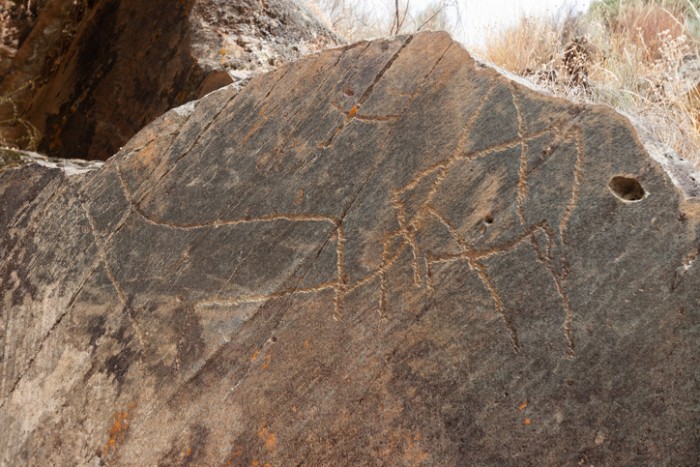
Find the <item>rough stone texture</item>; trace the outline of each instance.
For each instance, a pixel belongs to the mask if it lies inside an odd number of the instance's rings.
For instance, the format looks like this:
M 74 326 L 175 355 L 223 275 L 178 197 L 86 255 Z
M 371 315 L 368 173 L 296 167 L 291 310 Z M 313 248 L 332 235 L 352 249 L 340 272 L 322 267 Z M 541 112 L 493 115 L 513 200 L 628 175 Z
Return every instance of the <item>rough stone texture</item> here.
M 35 164 L 51 168 L 62 169 L 65 174 L 69 176 L 101 168 L 105 162 L 99 161 L 89 161 L 81 159 L 50 158 L 35 152 L 19 150 L 0 146 L 0 171 L 18 167 L 30 164 Z
M 0 140 L 22 147 L 35 147 L 52 156 L 105 159 L 113 154 L 146 124 L 167 110 L 234 81 L 247 78 L 253 72 L 266 71 L 279 64 L 339 42 L 306 8 L 295 0 L 151 0 L 147 1 L 91 0 L 45 0 L 40 2 L 4 0 L 0 21 L 3 29 L 0 44 Z
M 13 59 L 16 55 L 19 48 L 29 34 L 36 23 L 37 15 L 38 11 L 45 6 L 47 0 L 32 1 L 26 0 L 0 0 L 0 76 L 3 76 L 11 68 Z
M 158 118 L 101 168 L 69 177 L 61 170 L 31 165 L 0 172 L 1 298 L 0 462 L 6 465 L 29 464 L 134 465 L 340 465 L 696 465 L 700 459 L 700 335 L 698 248 L 698 200 L 687 198 L 643 148 L 629 122 L 608 108 L 579 106 L 531 91 L 480 65 L 444 33 L 427 33 L 326 51 L 253 79 L 241 92 L 227 87 Z

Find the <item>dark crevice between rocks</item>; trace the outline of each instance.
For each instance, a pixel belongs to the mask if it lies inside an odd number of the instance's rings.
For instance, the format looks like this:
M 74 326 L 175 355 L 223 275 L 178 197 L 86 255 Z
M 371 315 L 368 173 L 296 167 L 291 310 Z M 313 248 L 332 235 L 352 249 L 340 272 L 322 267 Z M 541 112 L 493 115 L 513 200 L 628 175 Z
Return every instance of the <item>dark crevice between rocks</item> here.
M 75 40 L 81 44 L 72 55 L 66 54 L 65 63 L 43 90 L 35 96 L 27 118 L 44 132 L 38 148 L 49 156 L 65 158 L 74 157 L 92 160 L 105 160 L 115 153 L 141 128 L 167 110 L 198 97 L 198 91 L 206 77 L 189 52 L 189 24 L 187 20 L 193 1 L 181 2 L 176 5 L 152 4 L 148 11 L 160 11 L 158 23 L 149 22 L 148 15 L 135 15 L 134 6 L 111 1 L 98 5 L 80 27 Z M 145 49 L 140 58 L 141 63 L 130 63 L 139 56 L 126 58 L 139 42 Z M 141 72 L 129 74 L 129 67 L 136 67 Z M 54 94 L 57 89 L 59 102 L 52 102 Z M 58 108 L 57 113 L 50 108 Z
M 82 17 L 78 18 L 73 26 L 76 30 L 70 47 L 63 47 L 56 62 L 62 64 L 49 71 L 50 75 L 36 81 L 38 86 L 26 102 L 21 117 L 36 127 L 40 135 L 37 149 L 51 157 L 96 160 L 106 160 L 144 126 L 167 110 L 199 97 L 203 88 L 229 84 L 219 79 L 214 84 L 208 75 L 197 63 L 189 49 L 190 25 L 188 20 L 194 0 L 173 4 L 168 0 L 153 2 L 147 9 L 138 4 L 123 4 L 113 0 L 98 4 Z M 151 20 L 157 10 L 158 21 Z
M 22 149 L 38 150 L 49 157 L 107 160 L 145 126 L 163 113 L 232 83 L 241 88 L 252 75 L 269 70 L 284 62 L 344 41 L 320 23 L 307 9 L 291 0 L 269 3 L 244 0 L 154 0 L 150 2 L 121 2 L 114 0 L 73 2 L 71 8 L 63 8 L 68 0 L 47 0 L 32 10 L 32 20 L 11 17 L 12 24 L 21 23 L 17 54 L 7 60 L 0 56 L 0 143 Z M 235 37 L 237 46 L 226 46 Z

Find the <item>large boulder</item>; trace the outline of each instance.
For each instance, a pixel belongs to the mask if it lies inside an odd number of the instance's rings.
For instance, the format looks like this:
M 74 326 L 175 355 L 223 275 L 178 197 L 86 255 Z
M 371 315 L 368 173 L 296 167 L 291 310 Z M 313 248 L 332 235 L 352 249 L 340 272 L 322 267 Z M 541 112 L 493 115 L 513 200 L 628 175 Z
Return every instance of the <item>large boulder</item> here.
M 105 159 L 112 155 L 146 124 L 167 110 L 255 72 L 265 71 L 302 55 L 339 43 L 340 39 L 326 28 L 297 0 L 153 0 L 145 1 L 3 0 L 7 6 L 0 16 L 3 33 L 0 37 L 0 141 L 20 147 L 36 147 L 50 156 Z
M 426 33 L 329 50 L 255 78 L 240 91 L 230 86 L 165 114 L 138 134 L 107 163 L 88 172 L 30 164 L 0 172 L 1 296 L 0 464 L 205 465 L 696 465 L 700 451 L 700 329 L 698 249 L 699 201 L 688 197 L 646 152 L 628 121 L 608 108 L 579 106 L 534 92 L 479 64 L 444 33 Z

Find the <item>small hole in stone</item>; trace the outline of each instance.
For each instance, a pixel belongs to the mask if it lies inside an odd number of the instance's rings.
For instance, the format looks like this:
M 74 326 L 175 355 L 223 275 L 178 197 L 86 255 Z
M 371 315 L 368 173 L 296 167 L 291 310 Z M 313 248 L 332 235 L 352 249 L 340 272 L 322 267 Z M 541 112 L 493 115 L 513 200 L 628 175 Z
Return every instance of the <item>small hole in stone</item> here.
M 634 178 L 622 176 L 616 176 L 611 179 L 609 186 L 610 190 L 619 198 L 625 201 L 638 201 L 644 198 L 645 194 L 645 191 L 639 182 Z
M 273 343 L 277 341 L 277 337 L 276 336 L 272 336 L 271 339 L 271 340 Z
M 487 214 L 483 219 L 484 224 L 489 225 L 490 225 L 494 222 L 494 218 L 493 217 L 491 214 Z

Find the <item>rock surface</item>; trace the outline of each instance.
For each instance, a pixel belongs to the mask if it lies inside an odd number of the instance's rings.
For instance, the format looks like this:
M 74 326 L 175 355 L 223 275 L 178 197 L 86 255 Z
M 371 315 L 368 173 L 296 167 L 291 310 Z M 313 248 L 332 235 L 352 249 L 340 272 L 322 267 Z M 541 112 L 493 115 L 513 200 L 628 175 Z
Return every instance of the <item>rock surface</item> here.
M 0 14 L 0 97 L 0 140 L 22 147 L 38 148 L 50 156 L 105 159 L 112 155 L 146 124 L 167 110 L 255 72 L 266 71 L 279 64 L 339 42 L 308 10 L 295 0 L 152 0 L 145 2 L 109 0 L 98 1 L 50 0 L 3 0 L 4 11 Z
M 698 249 L 699 201 L 687 198 L 645 151 L 628 121 L 607 108 L 578 106 L 533 92 L 478 64 L 444 33 L 427 33 L 325 51 L 253 79 L 241 92 L 229 86 L 158 118 L 101 168 L 68 176 L 63 169 L 29 165 L 0 172 L 1 296 L 0 464 L 201 465 L 696 465 L 700 456 L 700 331 Z

